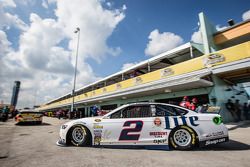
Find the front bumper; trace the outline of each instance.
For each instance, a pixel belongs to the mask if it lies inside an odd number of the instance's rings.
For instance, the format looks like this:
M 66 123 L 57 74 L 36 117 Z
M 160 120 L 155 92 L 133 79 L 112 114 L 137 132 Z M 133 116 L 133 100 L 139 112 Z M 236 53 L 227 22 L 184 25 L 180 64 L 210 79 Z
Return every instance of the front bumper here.
M 59 146 L 63 146 L 62 147 L 68 146 L 66 144 L 66 140 L 59 138 L 59 140 L 55 143 Z
M 59 146 L 66 146 L 67 144 L 66 138 L 67 130 L 68 129 L 64 129 L 60 128 L 59 136 L 59 140 L 55 143 Z

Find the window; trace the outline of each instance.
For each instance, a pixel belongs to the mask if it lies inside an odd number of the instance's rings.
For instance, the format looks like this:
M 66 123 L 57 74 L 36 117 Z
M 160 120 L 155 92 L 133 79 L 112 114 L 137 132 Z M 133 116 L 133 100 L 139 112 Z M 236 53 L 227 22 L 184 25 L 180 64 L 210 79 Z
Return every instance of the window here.
M 126 108 L 122 111 L 122 118 L 136 118 L 147 117 L 151 117 L 150 105 L 149 107 L 149 105 L 145 105 L 141 106 L 143 105 L 139 106 L 139 105 L 137 106 L 130 106 Z
M 113 119 L 121 118 L 121 110 L 120 110 L 116 112 L 112 114 L 111 114 L 110 118 Z
M 149 105 L 136 105 L 134 106 L 129 106 L 118 111 L 110 115 L 111 120 L 112 119 L 123 118 L 138 118 L 149 117 L 153 116 L 151 114 L 151 109 Z
M 156 111 L 155 115 L 158 116 L 176 116 L 176 113 L 174 108 L 170 106 L 164 105 L 156 105 Z
M 188 111 L 180 108 L 174 107 L 175 111 L 176 111 L 177 115 L 185 115 Z

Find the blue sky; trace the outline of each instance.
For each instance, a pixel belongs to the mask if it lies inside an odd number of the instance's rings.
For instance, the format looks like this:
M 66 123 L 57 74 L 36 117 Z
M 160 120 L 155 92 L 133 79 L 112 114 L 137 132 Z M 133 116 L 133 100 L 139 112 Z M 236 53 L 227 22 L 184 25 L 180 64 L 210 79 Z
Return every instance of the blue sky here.
M 113 46 L 119 46 L 123 49 L 121 55 L 112 59 L 119 64 L 114 65 L 113 61 L 103 60 L 101 64 L 97 64 L 92 61 L 88 62 L 95 67 L 94 69 L 98 75 L 103 76 L 110 74 L 116 71 L 119 71 L 124 63 L 133 62 L 137 62 L 141 60 L 147 59 L 150 57 L 145 55 L 144 51 L 147 45 L 150 32 L 157 28 L 161 32 L 172 32 L 179 35 L 184 39 L 184 43 L 189 42 L 194 31 L 198 30 L 198 12 L 204 12 L 209 19 L 216 25 L 227 26 L 227 20 L 232 18 L 237 22 L 241 22 L 243 13 L 249 10 L 250 6 L 250 1 L 245 0 L 233 1 L 218 1 L 214 0 L 210 1 L 178 0 L 177 1 L 163 0 L 158 0 L 154 1 L 150 0 L 138 0 L 134 1 L 130 0 L 114 1 L 114 7 L 118 8 L 125 3 L 127 8 L 125 12 L 126 17 L 117 27 L 110 38 L 108 39 L 108 43 Z M 106 71 L 105 67 L 109 67 Z
M 97 1 L 93 0 L 25 0 L 21 1 L 15 0 L 0 0 L 0 41 L 1 39 L 0 47 L 1 69 L 0 78 L 2 82 L 0 86 L 0 99 L 8 104 L 14 80 L 19 80 L 22 82 L 20 96 L 22 97 L 19 103 L 20 106 L 30 106 L 34 104 L 40 104 L 71 91 L 72 87 L 75 52 L 76 48 L 77 34 L 73 33 L 76 27 L 81 27 L 79 55 L 79 61 L 77 81 L 77 87 L 81 87 L 92 82 L 116 72 L 129 66 L 190 41 L 191 40 L 199 40 L 197 34 L 199 30 L 198 23 L 198 16 L 199 12 L 204 12 L 209 19 L 219 28 L 225 28 L 229 19 L 234 19 L 236 23 L 243 21 L 243 13 L 245 18 L 250 18 L 250 0 L 234 0 L 226 1 L 204 0 L 200 1 L 188 0 L 118 0 L 114 1 L 104 0 Z

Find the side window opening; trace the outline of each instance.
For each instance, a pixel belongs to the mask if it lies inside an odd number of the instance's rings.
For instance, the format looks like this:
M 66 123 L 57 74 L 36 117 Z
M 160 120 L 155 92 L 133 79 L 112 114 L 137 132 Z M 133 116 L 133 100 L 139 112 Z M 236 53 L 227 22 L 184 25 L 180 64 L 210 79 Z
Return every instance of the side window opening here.
M 176 111 L 177 115 L 185 115 L 188 111 L 185 110 L 180 108 L 174 107 L 175 111 Z
M 159 116 L 176 116 L 177 115 L 173 107 L 165 105 L 156 105 L 156 114 L 154 115 Z
M 122 111 L 122 118 L 136 118 L 147 117 L 151 117 L 151 113 L 150 106 L 148 105 L 144 105 L 142 106 L 130 106 L 126 108 Z
M 110 118 L 113 119 L 121 118 L 121 110 L 120 110 L 116 112 L 112 114 L 111 114 Z

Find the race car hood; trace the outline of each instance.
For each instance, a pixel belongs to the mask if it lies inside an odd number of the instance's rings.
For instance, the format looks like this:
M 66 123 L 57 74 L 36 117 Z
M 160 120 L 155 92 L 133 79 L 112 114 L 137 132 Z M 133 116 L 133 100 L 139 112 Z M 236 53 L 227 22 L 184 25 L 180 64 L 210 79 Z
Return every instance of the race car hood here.
M 89 125 L 91 124 L 100 122 L 102 118 L 102 116 L 96 116 L 98 117 L 93 117 L 83 118 L 75 120 L 70 121 L 65 123 L 64 125 L 77 125 L 75 124 Z

